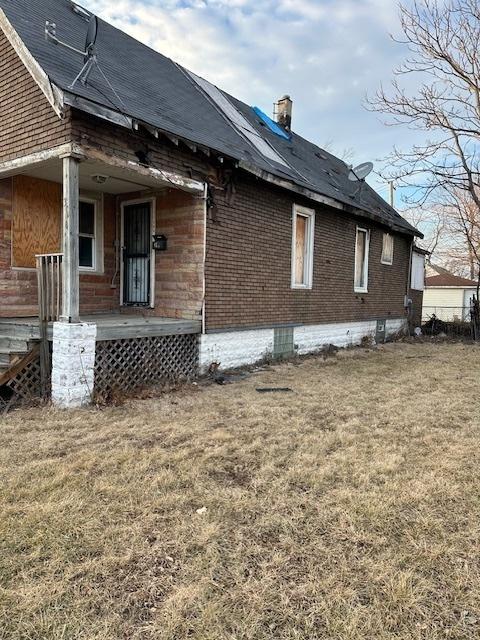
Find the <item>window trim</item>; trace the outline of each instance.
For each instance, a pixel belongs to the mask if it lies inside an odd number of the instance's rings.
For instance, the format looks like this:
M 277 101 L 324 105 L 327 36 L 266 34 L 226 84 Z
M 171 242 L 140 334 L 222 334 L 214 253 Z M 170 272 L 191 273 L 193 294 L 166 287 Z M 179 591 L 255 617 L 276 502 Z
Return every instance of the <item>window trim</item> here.
M 103 274 L 104 270 L 103 233 L 103 194 L 99 197 L 80 194 L 79 201 L 95 205 L 94 206 L 94 224 L 93 247 L 93 266 L 89 267 L 79 265 L 79 273 L 96 274 Z M 80 239 L 80 236 L 91 238 L 91 235 L 78 233 Z
M 382 241 L 382 247 L 381 264 L 390 266 L 393 265 L 394 253 L 394 236 L 388 232 L 384 232 L 383 234 Z M 386 236 L 390 238 L 392 243 L 391 260 L 389 261 L 384 258 L 384 250 L 385 246 L 384 244 L 385 238 Z
M 315 210 L 294 204 L 292 212 L 292 234 L 291 257 L 291 289 L 311 290 L 313 286 L 313 269 L 314 247 L 315 223 Z M 304 283 L 300 284 L 296 282 L 295 278 L 296 264 L 296 238 L 297 216 L 299 215 L 307 218 L 306 245 L 307 256 L 305 261 L 305 265 Z
M 369 258 L 370 238 L 370 230 L 364 227 L 357 226 L 356 229 L 355 244 L 354 267 L 354 293 L 368 293 Z M 358 239 L 359 232 L 365 233 L 365 259 L 363 268 L 364 272 L 364 279 L 365 285 L 361 287 L 356 286 L 357 276 L 357 261 Z

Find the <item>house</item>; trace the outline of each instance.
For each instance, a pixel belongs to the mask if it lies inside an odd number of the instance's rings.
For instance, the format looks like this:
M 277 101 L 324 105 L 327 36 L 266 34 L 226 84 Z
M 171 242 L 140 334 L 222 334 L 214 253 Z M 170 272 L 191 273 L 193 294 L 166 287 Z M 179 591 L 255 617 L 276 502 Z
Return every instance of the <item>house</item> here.
M 67 0 L 0 0 L 0 340 L 4 382 L 19 387 L 26 380 L 37 381 L 39 368 L 33 347 L 39 339 L 38 296 L 48 325 L 44 332 L 52 347 L 52 399 L 62 407 L 86 403 L 94 386 L 105 393 L 113 384 L 130 387 L 173 375 L 191 375 L 215 362 L 226 368 L 254 362 L 266 357 L 314 351 L 324 344 L 358 344 L 365 335 L 388 336 L 405 328 L 410 314 L 421 307 L 421 294 L 410 295 L 414 238 L 421 235 L 363 181 L 351 181 L 347 164 L 293 132 L 292 102 L 287 95 L 278 101 L 275 120 L 240 101 Z
M 423 299 L 422 320 L 426 321 L 433 315 L 445 322 L 470 320 L 470 302 L 472 297 L 477 291 L 477 283 L 472 280 L 455 275 L 443 268 L 429 264 L 427 268 L 426 284 Z

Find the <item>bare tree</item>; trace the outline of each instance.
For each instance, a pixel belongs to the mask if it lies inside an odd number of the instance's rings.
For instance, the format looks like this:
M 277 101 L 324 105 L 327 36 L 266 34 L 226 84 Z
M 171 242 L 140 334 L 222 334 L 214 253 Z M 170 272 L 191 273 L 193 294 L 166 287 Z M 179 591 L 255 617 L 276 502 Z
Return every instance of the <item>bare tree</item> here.
M 412 186 L 411 204 L 436 206 L 440 203 L 448 209 L 464 234 L 472 264 L 472 270 L 480 279 L 480 253 L 477 241 L 472 235 L 480 218 L 480 6 L 479 0 L 415 0 L 413 5 L 399 7 L 403 38 L 398 41 L 407 46 L 409 54 L 402 66 L 395 71 L 391 90 L 380 89 L 368 103 L 370 109 L 390 115 L 389 123 L 406 125 L 425 132 L 426 141 L 408 150 L 395 148 L 388 160 L 388 169 L 385 178 L 395 178 L 400 184 Z M 420 80 L 420 86 L 411 95 L 404 86 L 410 73 Z M 468 201 L 468 212 L 463 206 Z

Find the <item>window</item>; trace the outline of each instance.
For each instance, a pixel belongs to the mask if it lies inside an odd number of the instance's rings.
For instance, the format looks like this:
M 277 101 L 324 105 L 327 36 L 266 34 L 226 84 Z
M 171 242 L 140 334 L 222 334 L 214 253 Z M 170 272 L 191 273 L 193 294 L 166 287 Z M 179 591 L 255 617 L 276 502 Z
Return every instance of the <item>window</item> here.
M 387 265 L 392 265 L 393 261 L 394 239 L 392 235 L 388 233 L 383 233 L 383 243 L 382 250 L 381 263 Z
M 315 214 L 313 210 L 295 205 L 293 211 L 292 255 L 292 287 L 308 289 L 312 287 L 313 277 L 313 258 L 314 236 L 314 226 Z
M 369 231 L 363 228 L 357 227 L 356 239 L 355 256 L 354 290 L 357 292 L 368 292 L 368 264 L 369 242 Z
M 423 291 L 424 289 L 425 278 L 425 274 L 424 255 L 418 253 L 414 251 L 412 253 L 411 283 L 411 289 Z
M 92 201 L 81 200 L 79 206 L 79 264 L 80 268 L 94 270 L 96 269 L 96 204 Z

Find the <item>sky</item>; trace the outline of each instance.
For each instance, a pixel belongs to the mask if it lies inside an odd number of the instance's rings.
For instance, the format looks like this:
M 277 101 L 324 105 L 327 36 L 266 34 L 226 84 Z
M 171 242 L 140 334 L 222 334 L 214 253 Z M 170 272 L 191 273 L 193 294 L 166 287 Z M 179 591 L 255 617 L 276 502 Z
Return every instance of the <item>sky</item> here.
M 364 106 L 366 94 L 372 95 L 381 83 L 387 86 L 392 77 L 392 71 L 405 57 L 405 49 L 391 39 L 391 34 L 399 36 L 398 6 L 394 0 L 82 0 L 81 4 L 109 22 L 251 105 L 271 114 L 274 102 L 286 93 L 293 98 L 293 130 L 354 164 L 371 160 L 379 170 L 383 159 L 394 146 L 410 145 L 415 135 L 406 128 L 384 126 L 382 116 L 367 111 Z M 388 198 L 388 187 L 373 175 L 369 181 L 384 197 Z

